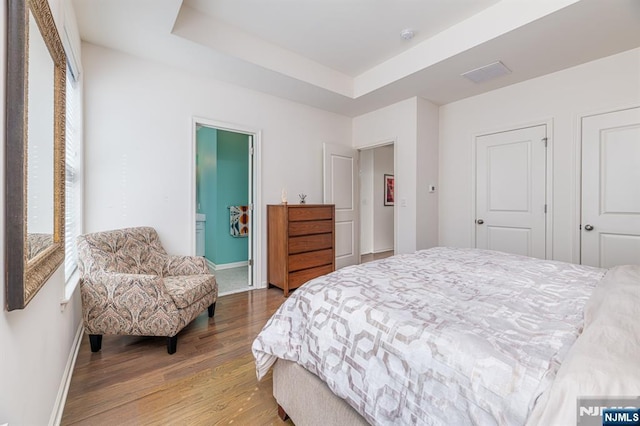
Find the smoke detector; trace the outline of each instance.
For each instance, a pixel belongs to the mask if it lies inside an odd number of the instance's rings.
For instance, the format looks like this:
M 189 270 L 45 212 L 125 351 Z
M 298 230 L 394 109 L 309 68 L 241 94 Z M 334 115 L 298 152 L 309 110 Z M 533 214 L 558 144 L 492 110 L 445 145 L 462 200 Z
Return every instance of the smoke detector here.
M 403 29 L 400 33 L 401 38 L 404 40 L 410 40 L 414 37 L 415 33 L 415 31 L 411 29 L 407 28 L 408 29 Z

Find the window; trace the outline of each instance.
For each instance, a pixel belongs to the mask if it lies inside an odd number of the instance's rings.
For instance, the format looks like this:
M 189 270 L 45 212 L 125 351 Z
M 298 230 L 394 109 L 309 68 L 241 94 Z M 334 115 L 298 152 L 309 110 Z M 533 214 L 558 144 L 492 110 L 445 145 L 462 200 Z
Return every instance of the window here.
M 66 151 L 65 155 L 66 163 L 65 192 L 65 282 L 69 280 L 77 268 L 78 257 L 76 243 L 76 239 L 82 231 L 82 109 L 81 82 L 75 78 L 77 74 L 73 73 L 71 69 L 67 67 L 66 96 Z

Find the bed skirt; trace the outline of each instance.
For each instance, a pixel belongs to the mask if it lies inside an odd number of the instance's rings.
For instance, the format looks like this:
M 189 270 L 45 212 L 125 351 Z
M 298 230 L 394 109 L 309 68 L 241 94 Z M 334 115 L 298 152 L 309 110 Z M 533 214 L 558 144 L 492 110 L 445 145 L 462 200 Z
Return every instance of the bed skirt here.
M 342 399 L 337 396 L 316 376 L 294 362 L 278 359 L 273 368 L 273 394 L 277 402 L 297 426 L 368 425 L 366 421 L 350 406 Z

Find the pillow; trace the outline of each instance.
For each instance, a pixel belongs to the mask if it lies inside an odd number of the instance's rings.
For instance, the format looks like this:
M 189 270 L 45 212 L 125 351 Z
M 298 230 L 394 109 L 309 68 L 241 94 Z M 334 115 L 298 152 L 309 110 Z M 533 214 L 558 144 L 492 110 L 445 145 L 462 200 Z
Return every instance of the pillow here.
M 623 266 L 618 266 L 608 270 L 605 276 L 595 289 L 592 295 L 585 306 L 585 329 L 599 316 L 605 316 L 612 320 L 617 317 L 625 322 L 629 319 L 629 315 L 636 315 L 636 319 L 640 309 L 638 303 L 640 296 L 640 265 L 625 265 Z
M 540 398 L 528 419 L 527 425 L 576 425 L 577 397 L 595 397 L 640 396 L 640 266 L 627 265 L 611 268 L 595 289 L 585 308 L 585 329 L 571 348 L 556 377 L 550 388 Z

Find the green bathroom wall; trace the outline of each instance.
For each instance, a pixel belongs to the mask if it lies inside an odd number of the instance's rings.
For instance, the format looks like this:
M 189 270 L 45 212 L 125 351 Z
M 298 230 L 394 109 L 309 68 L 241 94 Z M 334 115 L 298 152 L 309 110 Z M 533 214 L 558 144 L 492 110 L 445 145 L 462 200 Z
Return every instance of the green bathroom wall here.
M 203 127 L 197 130 L 196 143 L 196 212 L 205 214 L 207 219 L 205 229 L 206 238 L 205 245 L 205 257 L 216 265 L 248 261 L 248 238 L 235 238 L 230 235 L 229 205 L 247 205 L 249 198 L 248 189 L 249 157 L 247 135 Z

